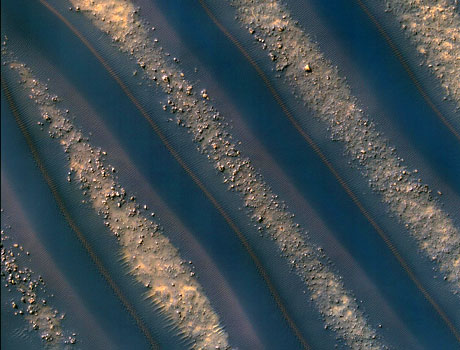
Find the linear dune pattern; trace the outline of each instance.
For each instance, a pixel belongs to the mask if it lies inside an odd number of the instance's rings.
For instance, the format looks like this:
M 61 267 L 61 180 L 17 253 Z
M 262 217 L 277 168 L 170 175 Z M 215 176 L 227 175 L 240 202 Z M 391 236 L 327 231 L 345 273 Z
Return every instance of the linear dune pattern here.
M 58 98 L 48 92 L 46 86 L 35 79 L 30 70 L 22 63 L 12 62 L 8 65 L 21 76 L 21 84 L 37 105 L 43 119 L 39 124 L 47 126 L 50 137 L 58 140 L 69 158 L 69 166 L 72 173 L 68 180 L 76 179 L 95 210 L 104 218 L 105 225 L 111 230 L 118 239 L 125 262 L 137 280 L 146 287 L 146 294 L 168 318 L 179 331 L 193 342 L 193 349 L 228 349 L 228 336 L 221 326 L 217 315 L 196 279 L 188 263 L 181 259 L 178 251 L 162 233 L 160 227 L 154 222 L 144 217 L 141 209 L 133 196 L 129 197 L 124 189 L 115 182 L 114 173 L 116 169 L 104 165 L 105 152 L 92 147 L 89 142 L 74 126 L 69 119 L 68 112 L 57 108 Z
M 449 281 L 455 294 L 460 293 L 460 233 L 451 220 L 432 196 L 430 188 L 417 178 L 417 170 L 409 171 L 397 155 L 395 150 L 368 119 L 337 69 L 323 56 L 318 47 L 291 17 L 288 11 L 279 1 L 245 0 L 232 0 L 232 5 L 237 8 L 238 18 L 268 53 L 275 66 L 295 92 L 315 114 L 317 118 L 326 123 L 333 139 L 343 143 L 349 156 L 360 165 L 372 188 L 381 194 L 383 201 L 388 204 L 390 211 L 397 215 L 418 243 L 421 250 L 431 259 L 437 262 L 445 280 Z M 305 126 L 306 120 L 299 120 Z
M 460 107 L 460 18 L 453 1 L 443 0 L 413 0 L 409 1 L 401 0 L 386 0 L 387 7 L 387 11 L 395 15 L 400 23 L 402 28 L 413 43 L 419 53 L 423 55 L 425 64 L 441 82 L 447 96 L 453 98 L 456 102 L 458 107 Z
M 385 348 L 377 338 L 376 332 L 368 324 L 355 299 L 345 288 L 340 278 L 325 264 L 321 262 L 324 258 L 322 251 L 305 240 L 306 235 L 293 219 L 293 215 L 286 210 L 285 206 L 270 189 L 253 167 L 248 159 L 241 155 L 230 135 L 226 130 L 226 125 L 219 113 L 208 102 L 208 93 L 204 90 L 197 94 L 193 91 L 193 86 L 172 63 L 168 63 L 157 41 L 152 40 L 145 25 L 137 15 L 136 8 L 128 2 L 117 0 L 106 1 L 72 0 L 75 8 L 88 14 L 96 26 L 110 35 L 122 51 L 130 53 L 138 62 L 149 78 L 157 83 L 169 96 L 168 105 L 164 108 L 175 115 L 177 124 L 187 128 L 194 137 L 200 151 L 208 157 L 222 175 L 229 188 L 240 193 L 255 223 L 276 242 L 282 254 L 289 262 L 308 287 L 314 300 L 328 327 L 332 329 L 354 349 L 380 349 Z

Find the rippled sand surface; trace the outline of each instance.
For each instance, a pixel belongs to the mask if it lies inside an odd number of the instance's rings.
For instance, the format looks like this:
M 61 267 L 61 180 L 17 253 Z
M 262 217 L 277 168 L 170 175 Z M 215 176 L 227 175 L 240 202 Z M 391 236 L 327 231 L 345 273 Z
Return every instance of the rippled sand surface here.
M 458 186 L 448 182 L 460 168 L 457 149 L 444 150 L 443 163 L 450 164 L 448 177 L 440 176 L 415 143 L 404 140 L 409 147 L 397 150 L 403 135 L 394 117 L 387 120 L 372 97 L 379 98 L 372 85 L 368 96 L 353 86 L 360 77 L 359 68 L 345 72 L 330 53 L 339 52 L 338 62 L 347 61 L 347 51 L 338 44 L 319 41 L 295 11 L 297 2 L 232 0 L 220 5 L 202 0 L 185 5 L 123 0 L 70 0 L 68 4 L 38 0 L 23 6 L 10 3 L 1 6 L 10 14 L 2 29 L 2 122 L 4 143 L 12 151 L 2 150 L 2 180 L 2 207 L 14 223 L 27 220 L 27 225 L 7 226 L 2 233 L 2 281 L 9 294 L 2 298 L 2 317 L 18 330 L 1 345 L 11 349 L 17 345 L 65 348 L 112 348 L 230 349 L 335 348 L 356 349 L 430 348 L 436 338 L 447 350 L 460 344 L 459 298 L 460 294 L 460 236 L 458 211 L 453 210 L 460 202 Z M 447 144 L 460 145 L 453 117 L 457 111 L 432 106 L 458 100 L 458 11 L 449 1 L 404 3 L 390 0 L 386 8 L 406 33 L 407 48 L 424 57 L 423 67 L 413 60 L 399 60 L 406 72 L 432 71 L 442 93 L 433 95 L 414 74 L 399 77 L 414 84 L 425 102 L 430 123 L 452 137 Z M 377 38 L 391 44 L 387 55 L 401 54 L 372 11 L 360 0 L 355 5 L 381 32 Z M 23 247 L 38 239 L 43 240 L 37 250 L 45 262 L 36 262 Z M 250 86 L 261 99 L 237 97 Z M 44 227 L 53 222 L 63 230 L 62 237 Z M 219 50 L 236 55 L 223 65 Z M 46 269 L 49 288 L 35 271 Z M 36 214 L 49 207 L 42 222 Z M 31 22 L 24 28 L 22 13 Z M 27 177 L 22 169 L 36 169 Z M 247 71 L 247 83 L 239 76 Z M 432 129 L 433 139 L 441 134 Z

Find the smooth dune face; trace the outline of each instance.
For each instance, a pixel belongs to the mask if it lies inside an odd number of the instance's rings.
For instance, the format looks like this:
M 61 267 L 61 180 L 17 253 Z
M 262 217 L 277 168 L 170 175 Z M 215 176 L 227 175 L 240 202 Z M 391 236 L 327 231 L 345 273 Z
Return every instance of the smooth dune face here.
M 48 127 L 49 135 L 60 143 L 69 158 L 69 168 L 72 173 L 68 181 L 75 179 L 98 214 L 104 218 L 105 224 L 119 240 L 123 257 L 136 279 L 146 287 L 146 296 L 153 301 L 156 305 L 186 337 L 191 339 L 196 349 L 228 348 L 227 334 L 222 329 L 217 315 L 213 309 L 202 288 L 194 277 L 194 273 L 187 262 L 181 259 L 178 251 L 162 233 L 158 224 L 144 217 L 134 197 L 127 195 L 125 190 L 116 183 L 113 175 L 115 169 L 104 164 L 104 152 L 91 146 L 90 141 L 84 138 L 81 132 L 75 128 L 67 115 L 68 111 L 60 110 L 56 104 L 58 98 L 47 91 L 47 87 L 35 79 L 30 70 L 21 63 L 11 62 L 8 67 L 17 71 L 21 79 L 21 83 L 39 109 L 43 122 L 36 118 L 40 124 Z
M 440 80 L 446 96 L 456 101 L 458 107 L 460 108 L 460 17 L 457 9 L 458 5 L 452 1 L 444 0 L 420 0 L 410 1 L 386 0 L 387 11 L 395 15 L 401 25 L 401 29 L 410 40 L 416 49 L 423 56 L 423 64 L 429 68 L 436 77 Z
M 356 98 L 352 95 L 346 82 L 339 74 L 337 68 L 324 58 L 317 46 L 292 18 L 284 6 L 277 1 L 233 1 L 232 4 L 237 8 L 239 19 L 268 52 L 277 70 L 281 72 L 286 81 L 307 105 L 315 112 L 315 116 L 326 123 L 332 139 L 343 143 L 351 160 L 358 162 L 371 187 L 380 194 L 391 210 L 404 223 L 418 243 L 420 250 L 438 263 L 440 269 L 457 294 L 460 290 L 460 233 L 451 220 L 433 197 L 429 188 L 417 175 L 417 170 L 409 171 L 396 152 L 368 118 Z M 300 123 L 307 123 L 300 119 Z

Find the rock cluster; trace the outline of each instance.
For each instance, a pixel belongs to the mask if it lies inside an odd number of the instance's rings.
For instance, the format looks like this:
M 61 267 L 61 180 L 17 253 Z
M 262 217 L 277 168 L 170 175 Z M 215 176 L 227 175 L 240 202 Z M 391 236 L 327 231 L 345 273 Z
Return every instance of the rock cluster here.
M 457 106 L 460 110 L 460 16 L 458 12 L 458 4 L 448 0 L 386 0 L 386 11 L 396 16 L 405 34 L 411 41 L 423 58 L 422 63 L 430 69 L 435 76 L 439 79 L 447 97 L 452 98 L 457 104 Z
M 1 279 L 8 292 L 8 297 L 11 301 L 11 308 L 15 315 L 23 317 L 29 324 L 32 330 L 38 333 L 48 348 L 62 348 L 68 345 L 76 344 L 77 340 L 75 332 L 68 336 L 64 334 L 61 323 L 65 316 L 57 310 L 52 307 L 48 301 L 49 296 L 46 290 L 46 284 L 42 277 L 38 275 L 25 265 L 30 255 L 21 245 L 12 242 L 11 235 L 14 233 L 10 225 L 1 230 Z M 10 231 L 10 236 L 5 232 Z
M 309 242 L 307 235 L 293 219 L 293 215 L 287 211 L 286 207 L 270 189 L 251 164 L 250 160 L 242 155 L 231 135 L 223 118 L 210 102 L 210 92 L 205 90 L 198 93 L 193 92 L 193 84 L 187 80 L 175 63 L 169 61 L 156 40 L 151 40 L 149 31 L 138 15 L 138 10 L 128 2 L 117 0 L 105 1 L 87 0 L 72 0 L 77 6 L 92 19 L 94 24 L 109 35 L 122 51 L 131 55 L 139 64 L 147 77 L 168 95 L 168 101 L 164 108 L 175 116 L 176 124 L 187 128 L 201 152 L 206 155 L 230 189 L 239 193 L 249 214 L 261 232 L 275 241 L 281 253 L 292 266 L 294 271 L 303 279 L 327 325 L 326 329 L 330 328 L 334 330 L 356 348 L 365 349 L 383 349 L 375 331 L 369 326 L 354 297 L 345 289 L 340 277 L 335 273 L 328 263 L 322 262 L 327 260 L 322 251 Z M 314 75 L 315 67 L 311 62 L 307 69 L 304 61 L 301 70 L 302 74 Z M 284 30 L 282 22 L 279 22 L 278 33 Z M 286 60 L 276 59 L 277 65 Z
M 420 250 L 431 259 L 436 261 L 445 280 L 449 281 L 454 293 L 460 293 L 460 232 L 451 219 L 441 208 L 428 186 L 417 177 L 417 170 L 411 171 L 405 166 L 404 162 L 377 129 L 374 123 L 370 121 L 351 92 L 346 82 L 340 75 L 338 69 L 325 59 L 318 47 L 291 16 L 286 8 L 277 0 L 264 1 L 258 0 L 233 0 L 232 4 L 237 8 L 237 18 L 245 25 L 256 40 L 274 61 L 276 70 L 294 92 L 328 128 L 332 139 L 343 143 L 350 159 L 359 166 L 372 188 L 380 194 L 392 213 L 398 217 L 418 243 Z M 307 128 L 308 120 L 298 117 L 299 122 Z M 308 64 L 312 71 L 307 73 L 304 68 Z
M 93 147 L 80 131 L 76 129 L 69 118 L 69 111 L 58 108 L 59 97 L 49 93 L 46 86 L 34 78 L 31 71 L 22 63 L 12 62 L 8 65 L 19 73 L 21 84 L 38 107 L 41 117 L 50 137 L 58 141 L 68 156 L 70 170 L 68 180 L 77 182 L 91 205 L 104 220 L 105 224 L 118 239 L 123 257 L 132 274 L 146 289 L 146 296 L 171 320 L 172 324 L 180 330 L 183 335 L 193 341 L 193 349 L 229 349 L 227 333 L 222 329 L 217 315 L 196 278 L 191 265 L 180 258 L 179 253 L 155 222 L 146 218 L 147 207 L 138 205 L 135 197 L 129 195 L 115 180 L 116 169 L 104 163 L 105 152 Z

